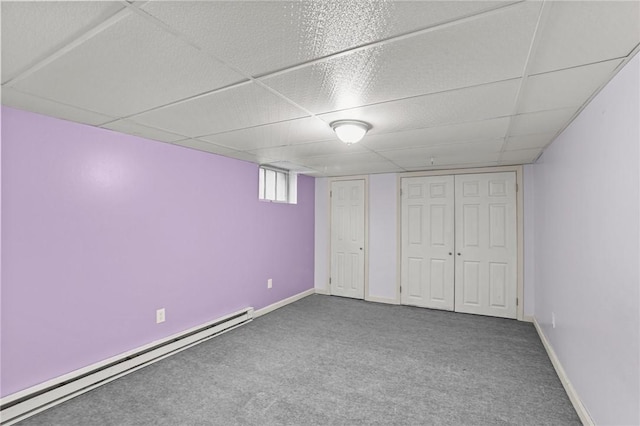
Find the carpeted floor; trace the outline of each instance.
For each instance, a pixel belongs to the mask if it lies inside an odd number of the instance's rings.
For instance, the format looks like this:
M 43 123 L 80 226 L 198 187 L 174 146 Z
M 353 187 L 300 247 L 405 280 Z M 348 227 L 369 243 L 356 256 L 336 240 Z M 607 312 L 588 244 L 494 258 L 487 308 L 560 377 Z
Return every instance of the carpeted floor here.
M 259 318 L 244 326 L 154 364 L 23 421 L 20 426 L 37 425 L 248 425 L 491 425 L 498 424 L 559 425 L 580 423 L 532 325 L 516 321 L 401 306 L 386 305 L 328 296 L 313 295 Z

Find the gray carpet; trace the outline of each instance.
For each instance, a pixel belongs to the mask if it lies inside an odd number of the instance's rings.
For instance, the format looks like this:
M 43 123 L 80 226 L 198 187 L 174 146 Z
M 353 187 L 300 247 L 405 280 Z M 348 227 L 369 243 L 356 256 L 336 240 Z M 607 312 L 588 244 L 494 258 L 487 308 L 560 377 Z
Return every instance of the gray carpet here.
M 277 425 L 281 424 L 298 425 L 407 425 L 580 424 L 532 324 L 515 321 L 402 306 L 393 306 L 327 296 L 313 295 L 259 318 L 244 326 L 154 364 L 23 421 L 20 425 Z

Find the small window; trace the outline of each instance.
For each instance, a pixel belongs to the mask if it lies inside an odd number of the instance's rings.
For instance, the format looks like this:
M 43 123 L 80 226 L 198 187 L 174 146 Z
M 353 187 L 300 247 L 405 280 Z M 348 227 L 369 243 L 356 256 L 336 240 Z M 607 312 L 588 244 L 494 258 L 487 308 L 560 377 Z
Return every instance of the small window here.
M 259 199 L 269 201 L 282 202 L 294 204 L 297 202 L 297 175 L 291 171 L 265 166 L 260 166 L 259 171 Z

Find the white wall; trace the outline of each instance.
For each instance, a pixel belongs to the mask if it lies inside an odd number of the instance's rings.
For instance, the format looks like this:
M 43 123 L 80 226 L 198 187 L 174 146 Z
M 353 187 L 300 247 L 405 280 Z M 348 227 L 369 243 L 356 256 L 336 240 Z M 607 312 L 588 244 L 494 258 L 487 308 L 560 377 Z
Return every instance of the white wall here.
M 535 217 L 534 202 L 534 196 L 535 186 L 533 170 L 533 165 L 525 165 L 523 168 L 523 214 L 524 248 L 524 316 L 530 318 L 534 316 L 535 306 L 535 262 L 534 241 L 535 237 L 534 226 Z
M 534 184 L 535 315 L 580 399 L 596 424 L 640 425 L 640 310 L 639 305 L 640 259 L 640 163 L 639 159 L 640 129 L 640 57 L 636 56 L 599 94 L 545 152 L 532 169 Z M 556 319 L 556 328 L 551 325 L 552 313 Z
M 397 259 L 397 174 L 382 174 L 370 175 L 369 180 L 369 295 L 370 300 L 392 303 L 396 303 Z
M 323 291 L 327 291 L 328 279 L 328 265 L 329 233 L 329 205 L 328 178 L 316 178 L 315 185 L 315 219 L 314 242 L 315 261 L 314 264 L 314 286 L 316 290 Z

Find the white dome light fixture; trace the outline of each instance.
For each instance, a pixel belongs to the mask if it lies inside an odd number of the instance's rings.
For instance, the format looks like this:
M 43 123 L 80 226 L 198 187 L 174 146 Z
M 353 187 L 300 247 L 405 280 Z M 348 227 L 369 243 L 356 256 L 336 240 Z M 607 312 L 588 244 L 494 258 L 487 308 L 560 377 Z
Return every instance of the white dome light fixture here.
M 338 120 L 330 123 L 330 125 L 340 140 L 348 145 L 359 142 L 371 128 L 372 126 L 366 122 L 355 120 Z

